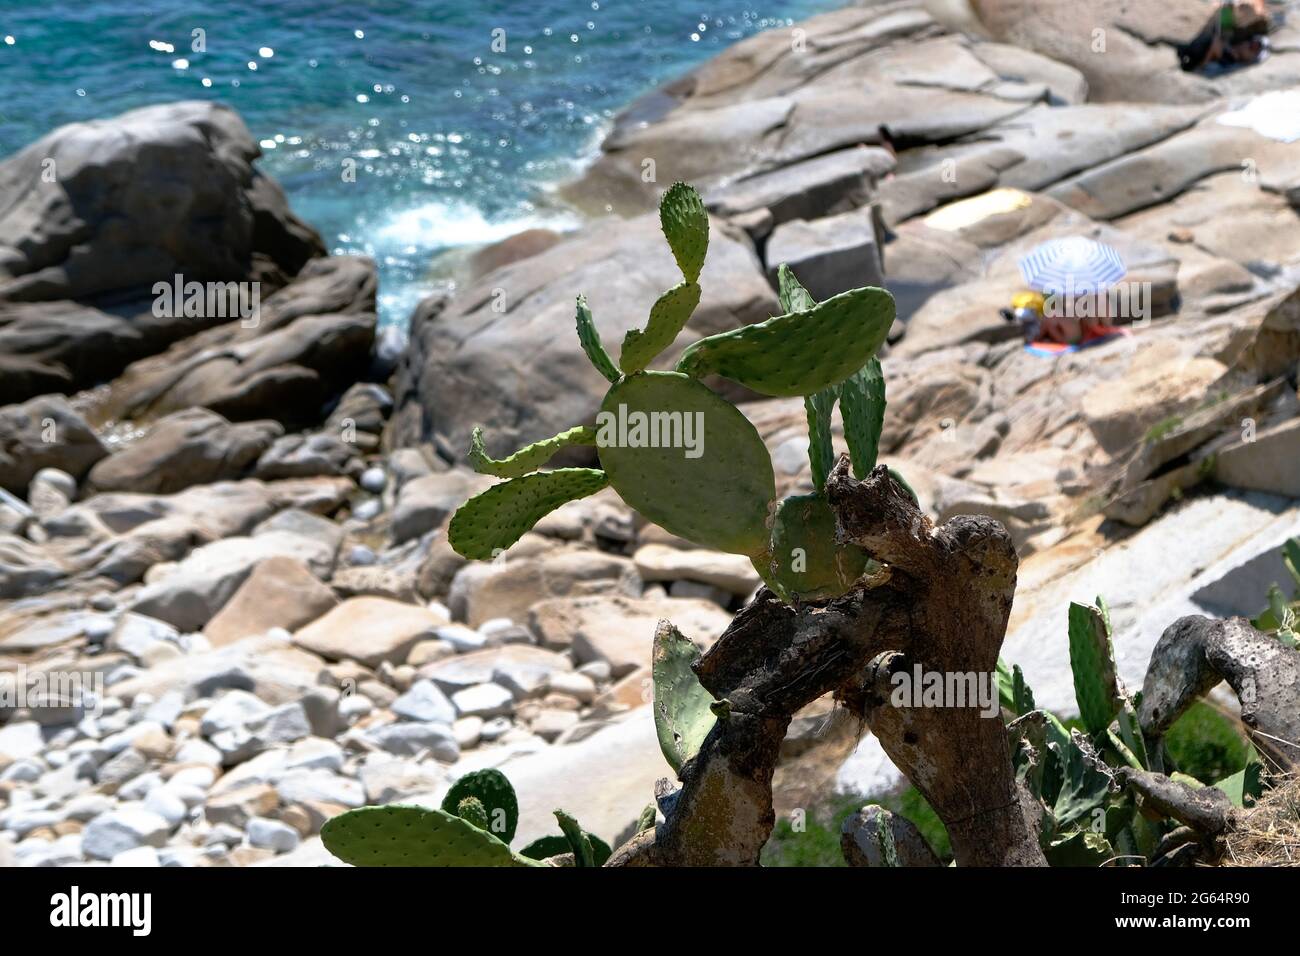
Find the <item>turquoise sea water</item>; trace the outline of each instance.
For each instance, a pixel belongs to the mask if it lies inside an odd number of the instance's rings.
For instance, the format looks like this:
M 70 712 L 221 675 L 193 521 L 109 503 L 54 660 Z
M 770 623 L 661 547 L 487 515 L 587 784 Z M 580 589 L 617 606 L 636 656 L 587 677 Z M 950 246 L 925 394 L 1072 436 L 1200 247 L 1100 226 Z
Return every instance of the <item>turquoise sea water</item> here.
M 450 248 L 499 239 L 531 225 L 570 226 L 574 216 L 548 197 L 547 186 L 571 176 L 594 152 L 613 115 L 633 98 L 746 36 L 840 5 L 838 0 L 264 0 L 222 3 L 187 0 L 83 0 L 54 4 L 0 0 L 0 155 L 8 155 L 62 123 L 109 116 L 140 105 L 186 98 L 215 98 L 239 110 L 266 152 L 262 164 L 285 185 L 295 210 L 320 230 L 334 251 L 370 253 L 380 262 L 382 321 L 404 324 L 414 303 L 440 280 L 439 256 Z M 343 160 L 356 160 L 356 181 L 343 180 Z

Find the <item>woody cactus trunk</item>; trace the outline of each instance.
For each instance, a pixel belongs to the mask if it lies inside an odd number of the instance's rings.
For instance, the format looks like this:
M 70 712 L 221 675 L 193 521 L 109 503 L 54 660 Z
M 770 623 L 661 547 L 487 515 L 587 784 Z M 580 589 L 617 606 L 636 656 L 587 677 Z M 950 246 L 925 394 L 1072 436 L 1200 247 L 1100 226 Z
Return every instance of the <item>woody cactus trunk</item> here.
M 449 544 L 467 558 L 484 559 L 500 555 L 550 510 L 610 486 L 645 518 L 700 546 L 747 556 L 767 586 L 692 668 L 695 651 L 663 624 L 655 643 L 657 718 L 664 750 L 683 785 L 656 794 L 666 821 L 642 832 L 605 865 L 755 865 L 774 824 L 770 781 L 790 718 L 801 707 L 829 692 L 862 718 L 947 824 L 960 865 L 1041 864 L 1044 858 L 1024 819 L 1003 722 L 971 708 L 895 707 L 889 700 L 890 676 L 917 663 L 929 671 L 994 674 L 1014 591 L 1017 559 L 1006 531 L 993 519 L 965 516 L 932 528 L 901 475 L 875 463 L 885 408 L 885 385 L 877 354 L 895 317 L 893 298 L 882 288 L 855 289 L 817 303 L 784 265 L 779 271 L 782 316 L 699 340 L 687 348 L 671 372 L 649 367 L 684 328 L 697 304 L 708 241 L 709 218 L 696 191 L 680 183 L 667 189 L 659 209 L 663 231 L 683 278 L 652 306 L 645 329 L 627 332 L 617 365 L 605 350 L 585 299 L 577 299 L 577 335 L 587 357 L 611 384 L 594 425 L 582 424 L 500 459 L 490 457 L 482 431 L 475 430 L 469 458 L 478 471 L 506 479 L 463 505 L 449 525 Z M 758 432 L 743 414 L 700 381 L 718 375 L 764 395 L 805 398 L 813 493 L 777 499 L 772 463 Z M 601 467 L 539 470 L 560 448 L 594 444 Z M 849 456 L 834 458 L 831 415 L 838 404 Z M 668 702 L 669 688 L 683 690 L 688 699 Z
M 933 806 L 948 829 L 958 865 L 1046 865 L 1036 834 L 1029 826 L 1012 770 L 1007 734 L 1000 718 L 986 718 L 975 708 L 899 707 L 890 702 L 891 674 L 920 662 L 926 670 L 987 673 L 995 669 L 1014 592 L 1017 559 L 1007 531 L 990 517 L 961 516 L 934 528 L 910 495 L 882 465 L 860 482 L 850 476 L 848 459 L 840 459 L 826 483 L 841 542 L 867 549 L 886 566 L 872 578 L 834 600 L 790 606 L 768 591 L 761 592 L 694 667 L 701 684 L 719 703 L 717 721 L 695 756 L 680 769 L 681 790 L 660 799 L 666 822 L 642 833 L 616 852 L 607 865 L 755 865 L 774 824 L 771 783 L 780 746 L 794 712 L 828 692 L 865 721 L 891 758 Z

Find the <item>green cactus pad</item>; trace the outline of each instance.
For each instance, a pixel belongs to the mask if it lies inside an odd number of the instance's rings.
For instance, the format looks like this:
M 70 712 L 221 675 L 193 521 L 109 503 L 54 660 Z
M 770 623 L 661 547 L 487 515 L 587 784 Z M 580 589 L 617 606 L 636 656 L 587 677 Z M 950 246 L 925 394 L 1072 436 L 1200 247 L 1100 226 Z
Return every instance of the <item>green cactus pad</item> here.
M 1118 713 L 1122 703 L 1117 684 L 1116 671 L 1109 629 L 1103 611 L 1096 607 L 1071 602 L 1069 610 L 1069 644 L 1076 698 L 1082 720 L 1089 733 L 1095 734 L 1105 730 Z
M 519 851 L 520 855 L 532 860 L 543 860 L 556 856 L 572 852 L 572 847 L 567 837 L 560 835 L 548 835 L 533 841 Z M 595 867 L 603 866 L 612 854 L 612 850 L 607 843 L 588 831 L 582 831 L 591 846 Z
M 678 182 L 670 186 L 660 201 L 660 219 L 662 229 L 683 276 L 688 283 L 697 282 L 705 260 L 708 244 L 709 223 L 707 212 L 697 191 L 688 185 Z
M 832 414 L 839 395 L 838 386 L 832 386 L 804 397 L 809 433 L 809 456 L 811 475 L 815 490 L 819 492 L 824 490 L 827 476 L 834 463 L 835 457 L 832 440 Z M 782 308 L 787 314 L 811 310 L 817 303 L 798 280 L 787 264 L 783 263 L 778 268 L 779 300 Z
M 631 374 L 644 369 L 665 349 L 672 344 L 699 304 L 701 292 L 700 286 L 694 282 L 685 282 L 664 293 L 653 306 L 645 330 L 631 330 L 625 336 L 620 357 L 620 366 L 625 374 Z
M 716 722 L 716 718 L 710 708 L 715 701 L 703 687 L 691 667 L 692 662 L 700 655 L 696 646 L 668 621 L 660 621 L 655 632 L 652 655 L 652 672 L 654 696 L 653 711 L 661 751 L 675 772 L 680 772 L 682 766 L 695 755 Z
M 823 494 L 788 496 L 778 504 L 773 520 L 769 563 L 764 578 L 783 600 L 823 600 L 843 595 L 862 577 L 877 566 L 867 552 L 853 545 L 840 545 L 835 541 L 836 525 L 834 514 Z
M 657 809 L 656 804 L 652 802 L 643 809 L 638 819 L 636 827 L 636 832 L 640 833 L 654 828 L 656 824 Z
M 575 866 L 587 868 L 598 866 L 595 860 L 595 852 L 590 836 L 581 829 L 574 817 L 562 810 L 558 809 L 553 811 L 572 853 L 574 857 Z
M 759 323 L 701 339 L 686 349 L 676 369 L 697 378 L 714 372 L 766 395 L 784 397 L 808 395 L 839 383 L 863 367 L 884 342 L 895 315 L 894 298 L 884 289 L 866 288 L 846 292 L 821 302 L 810 310 L 778 316 Z
M 489 821 L 489 826 L 482 827 L 507 843 L 514 839 L 519 815 L 517 798 L 513 787 L 506 776 L 498 769 L 489 768 L 464 774 L 454 783 L 442 801 L 442 810 L 460 815 L 458 811 L 460 803 L 469 797 L 479 801 Z
M 1023 716 L 1036 708 L 1032 690 L 1025 681 L 1020 665 L 1009 665 L 1000 657 L 997 662 L 997 677 L 1001 706 L 1017 716 Z
M 819 492 L 824 491 L 827 477 L 834 464 L 835 458 L 832 437 L 832 414 L 836 399 L 836 389 L 832 387 L 804 397 L 809 435 L 809 448 L 808 452 L 813 486 Z
M 864 367 L 840 384 L 839 394 L 845 439 L 848 446 L 855 478 L 862 480 L 876 465 L 886 406 L 885 383 L 879 359 L 873 356 Z
M 571 852 L 571 847 L 567 838 L 561 835 L 549 835 L 537 839 L 531 842 L 518 851 L 519 855 L 532 860 L 542 860 Z
M 1082 750 L 1072 739 L 1063 743 L 1055 742 L 1047 744 L 1059 769 L 1055 775 L 1061 784 L 1051 808 L 1052 814 L 1058 826 L 1063 829 L 1073 824 L 1090 822 L 1096 809 L 1105 805 L 1110 787 L 1110 778 L 1089 763 Z
M 781 306 L 787 314 L 809 310 L 815 306 L 816 302 L 798 280 L 793 272 L 787 264 L 783 263 L 778 266 L 778 295 Z
M 1057 838 L 1044 847 L 1044 855 L 1050 867 L 1076 867 L 1097 868 L 1119 855 L 1103 833 L 1086 830 L 1077 830 L 1067 835 Z
M 544 516 L 569 501 L 584 497 L 603 489 L 608 482 L 605 473 L 594 469 L 568 468 L 527 475 L 497 484 L 466 502 L 453 517 L 448 530 L 448 541 L 456 552 L 469 559 L 490 559 L 511 546 Z
M 561 449 L 574 446 L 593 445 L 595 441 L 595 432 L 583 426 L 577 426 L 544 440 L 530 445 L 503 459 L 494 459 L 486 455 L 482 429 L 476 426 L 473 430 L 468 458 L 476 472 L 502 478 L 518 478 L 535 471 L 543 465 Z
M 418 806 L 391 805 L 356 809 L 332 818 L 323 825 L 320 834 L 325 847 L 335 856 L 347 863 L 357 866 L 451 867 L 480 866 L 488 867 L 535 866 L 542 864 L 514 854 L 504 842 L 451 813 Z
M 766 523 L 769 503 L 775 496 L 775 480 L 768 452 L 753 425 L 735 408 L 700 383 L 672 372 L 642 372 L 624 379 L 609 390 L 597 420 L 597 451 L 609 480 L 627 504 L 648 519 L 672 533 L 709 548 L 752 556 L 765 552 L 767 541 Z M 699 457 L 686 457 L 690 450 L 683 447 L 684 429 L 667 427 L 671 421 L 691 426 Z M 671 445 L 678 447 L 648 447 L 654 438 Z M 704 426 L 700 443 L 699 423 Z
M 620 374 L 605 349 L 584 296 L 577 297 L 576 317 L 577 331 L 581 346 L 594 367 L 611 383 L 618 381 Z

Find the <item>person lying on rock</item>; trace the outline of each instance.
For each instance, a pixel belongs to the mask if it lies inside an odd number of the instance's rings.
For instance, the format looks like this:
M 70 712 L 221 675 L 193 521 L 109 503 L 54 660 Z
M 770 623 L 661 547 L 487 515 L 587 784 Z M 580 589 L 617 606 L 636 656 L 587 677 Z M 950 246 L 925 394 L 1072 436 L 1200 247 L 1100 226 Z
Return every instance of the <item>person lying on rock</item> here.
M 1211 67 L 1230 67 L 1256 63 L 1261 59 L 1267 47 L 1267 35 L 1270 31 L 1272 20 L 1267 8 L 1267 0 L 1225 0 L 1194 39 L 1176 48 L 1184 71 L 1199 71 Z
M 1054 346 L 1075 349 L 1098 343 L 1116 336 L 1128 334 L 1126 329 L 1105 324 L 1109 313 L 1109 301 L 1106 295 L 1097 293 L 1074 296 L 1068 302 L 1061 296 L 1046 297 L 1038 291 L 1022 291 L 1013 296 L 1011 308 L 1002 308 L 999 313 L 1006 321 L 1019 323 L 1026 346 Z

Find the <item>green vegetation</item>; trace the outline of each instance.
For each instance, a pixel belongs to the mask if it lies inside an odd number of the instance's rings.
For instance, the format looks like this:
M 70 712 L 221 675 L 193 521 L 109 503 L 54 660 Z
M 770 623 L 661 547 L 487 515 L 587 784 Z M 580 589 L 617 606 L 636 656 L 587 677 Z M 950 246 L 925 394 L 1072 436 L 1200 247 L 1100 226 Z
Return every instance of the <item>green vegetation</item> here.
M 896 794 L 873 797 L 840 796 L 830 803 L 810 813 L 797 830 L 790 819 L 779 819 L 763 852 L 761 865 L 776 867 L 846 867 L 841 848 L 840 831 L 845 819 L 866 805 L 879 805 L 911 821 L 941 860 L 947 862 L 951 860 L 951 850 L 946 829 L 934 811 L 915 788 L 910 786 Z
M 684 281 L 662 294 L 652 307 L 645 328 L 626 333 L 617 366 L 605 348 L 586 300 L 579 296 L 576 313 L 578 340 L 586 356 L 610 385 L 593 428 L 579 425 L 497 460 L 488 455 L 481 429 L 473 432 L 468 460 L 477 471 L 504 479 L 457 510 L 448 530 L 448 541 L 461 556 L 484 561 L 504 552 L 549 511 L 611 485 L 643 517 L 700 546 L 747 556 L 768 586 L 786 602 L 840 596 L 877 567 L 862 549 L 837 543 L 824 485 L 833 461 L 830 415 L 838 402 L 854 474 L 861 479 L 875 466 L 885 407 L 885 385 L 876 355 L 895 318 L 894 298 L 885 290 L 871 287 L 850 290 L 818 304 L 784 265 L 778 274 L 783 315 L 700 339 L 684 350 L 673 371 L 652 370 L 649 365 L 676 340 L 701 300 L 699 280 L 708 247 L 709 219 L 697 191 L 679 182 L 665 192 L 660 205 L 660 225 Z M 765 444 L 745 416 L 699 381 L 715 375 L 769 396 L 804 396 L 807 409 L 815 494 L 776 502 L 775 476 Z M 560 449 L 595 445 L 601 467 L 537 471 Z M 900 475 L 890 473 L 906 492 L 915 496 Z M 699 435 L 686 435 L 698 423 Z

